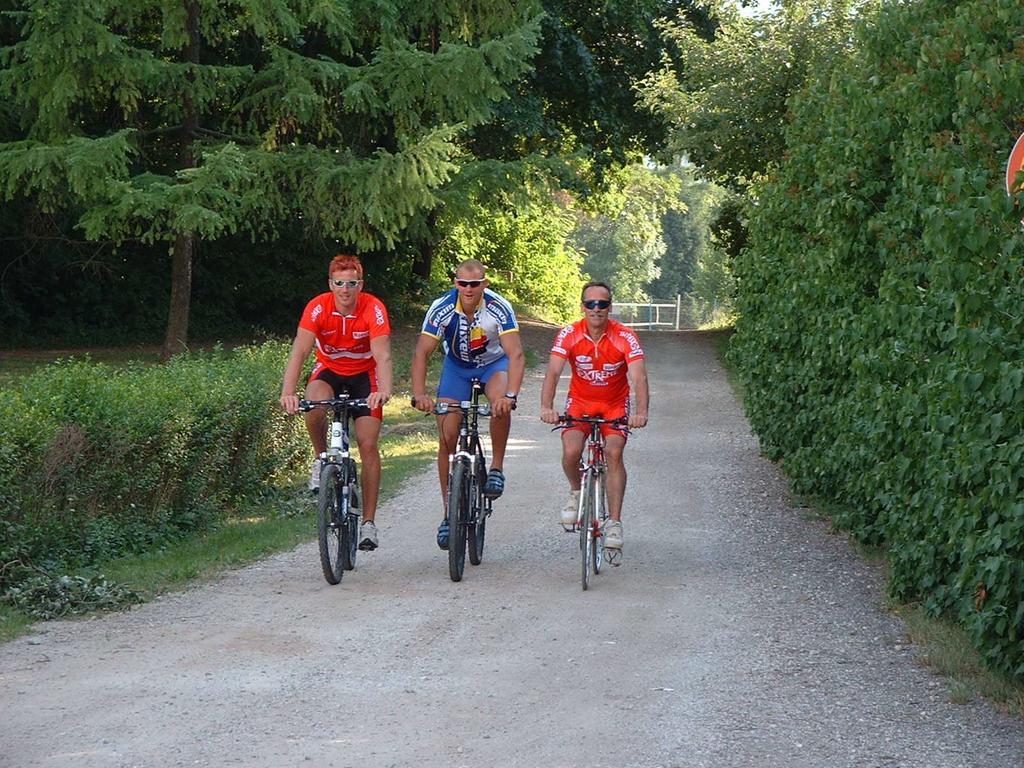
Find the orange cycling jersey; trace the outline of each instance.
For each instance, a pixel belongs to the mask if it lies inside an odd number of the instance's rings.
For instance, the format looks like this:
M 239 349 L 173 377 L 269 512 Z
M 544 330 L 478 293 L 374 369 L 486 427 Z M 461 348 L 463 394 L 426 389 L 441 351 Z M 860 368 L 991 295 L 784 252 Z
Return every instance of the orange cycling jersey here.
M 643 358 L 644 354 L 638 338 L 631 329 L 619 322 L 609 318 L 604 334 L 596 341 L 589 336 L 585 318 L 560 330 L 550 354 L 569 360 L 573 372 L 568 393 L 569 398 L 587 401 L 606 402 L 620 402 L 629 398 L 629 385 L 626 373 L 629 363 Z
M 312 332 L 316 338 L 317 368 L 323 366 L 343 376 L 352 376 L 374 370 L 376 364 L 371 352 L 370 339 L 390 335 L 390 326 L 387 312 L 382 302 L 372 294 L 360 293 L 352 314 L 344 315 L 337 310 L 333 294 L 329 292 L 316 297 L 307 304 L 298 327 Z

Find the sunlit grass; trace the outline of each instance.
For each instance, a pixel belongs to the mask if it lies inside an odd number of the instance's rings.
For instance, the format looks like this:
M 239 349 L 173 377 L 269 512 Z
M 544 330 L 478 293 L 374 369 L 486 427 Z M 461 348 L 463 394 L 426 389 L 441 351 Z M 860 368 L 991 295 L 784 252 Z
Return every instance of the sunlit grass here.
M 719 308 L 715 310 L 707 321 L 697 326 L 699 330 L 724 330 L 733 328 L 738 317 L 737 313 L 731 310 Z

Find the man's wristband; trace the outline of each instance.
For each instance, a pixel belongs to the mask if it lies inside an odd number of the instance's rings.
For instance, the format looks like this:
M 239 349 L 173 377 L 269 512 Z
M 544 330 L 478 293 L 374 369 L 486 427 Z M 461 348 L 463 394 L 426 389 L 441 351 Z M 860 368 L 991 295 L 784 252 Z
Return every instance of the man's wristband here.
M 515 401 L 517 400 L 517 393 L 511 392 L 506 392 L 504 396 L 505 397 L 509 399 L 511 399 Z

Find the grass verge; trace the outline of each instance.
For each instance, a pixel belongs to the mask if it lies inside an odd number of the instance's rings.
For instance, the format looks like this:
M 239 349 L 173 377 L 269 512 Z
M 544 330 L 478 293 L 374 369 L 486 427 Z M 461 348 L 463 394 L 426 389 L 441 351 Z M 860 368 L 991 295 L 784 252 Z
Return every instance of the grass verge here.
M 744 396 L 744 389 L 734 363 L 728 355 L 729 347 L 733 333 L 733 328 L 727 328 L 704 332 L 712 336 L 715 347 L 716 354 L 726 373 L 727 379 L 738 401 L 742 404 Z
M 967 634 L 962 628 L 945 620 L 930 617 L 917 605 L 908 604 L 897 607 L 896 611 L 903 621 L 908 639 L 921 650 L 919 660 L 930 669 L 948 679 L 950 698 L 954 703 L 966 704 L 977 698 L 985 698 L 1007 714 L 1024 718 L 1024 684 L 984 667 Z

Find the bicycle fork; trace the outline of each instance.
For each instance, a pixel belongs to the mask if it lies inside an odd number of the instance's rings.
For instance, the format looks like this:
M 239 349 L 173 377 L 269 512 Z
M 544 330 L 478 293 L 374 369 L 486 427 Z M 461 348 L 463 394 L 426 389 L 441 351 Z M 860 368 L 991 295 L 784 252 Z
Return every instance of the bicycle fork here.
M 349 441 L 344 429 L 342 420 L 332 420 L 329 444 L 327 450 L 321 454 L 322 461 L 338 464 L 346 478 L 346 482 L 336 484 L 334 491 L 337 495 L 337 502 L 335 511 L 336 519 L 330 522 L 332 526 L 340 526 L 345 524 L 343 510 L 349 515 L 354 514 L 352 491 L 354 483 L 354 474 L 355 469 L 350 459 Z

